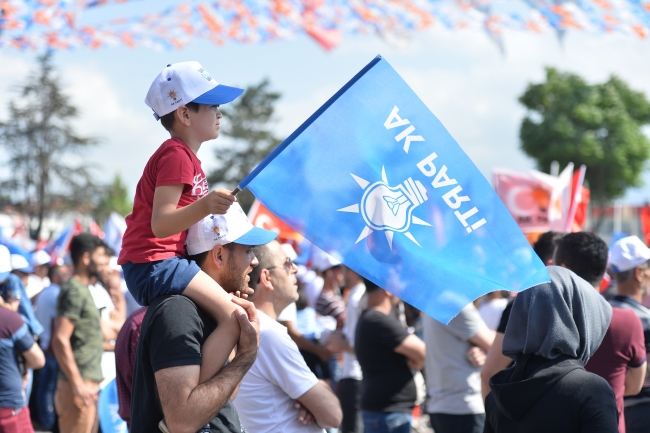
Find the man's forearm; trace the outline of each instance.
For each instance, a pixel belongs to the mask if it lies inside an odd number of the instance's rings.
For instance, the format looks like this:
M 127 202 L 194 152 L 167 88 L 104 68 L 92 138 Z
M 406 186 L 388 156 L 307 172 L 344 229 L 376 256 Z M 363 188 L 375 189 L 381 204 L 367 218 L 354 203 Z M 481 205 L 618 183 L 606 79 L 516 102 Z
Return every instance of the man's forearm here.
M 190 394 L 185 405 L 169 414 L 165 414 L 168 426 L 172 432 L 188 430 L 194 432 L 209 422 L 220 410 L 233 393 L 255 360 L 255 356 L 242 356 L 236 358 L 212 378 L 206 382 L 197 386 Z

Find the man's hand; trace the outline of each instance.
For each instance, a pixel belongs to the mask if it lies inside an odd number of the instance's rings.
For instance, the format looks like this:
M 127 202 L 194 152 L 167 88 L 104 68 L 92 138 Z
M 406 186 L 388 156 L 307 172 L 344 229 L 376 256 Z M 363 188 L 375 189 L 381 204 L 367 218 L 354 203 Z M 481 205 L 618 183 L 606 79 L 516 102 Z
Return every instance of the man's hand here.
M 235 310 L 235 314 L 240 324 L 240 337 L 237 346 L 236 354 L 235 358 L 249 356 L 251 357 L 251 365 L 256 357 L 260 339 L 260 329 L 259 318 L 254 304 L 249 301 L 232 296 L 231 301 L 241 307 Z
M 315 422 L 315 418 L 311 412 L 303 405 L 300 402 L 296 401 L 294 405 L 295 409 L 299 409 L 298 420 L 301 424 L 306 425 L 311 425 Z
M 466 354 L 467 359 L 473 367 L 479 367 L 483 366 L 486 360 L 487 356 L 485 352 L 480 348 L 473 345 Z
M 233 203 L 237 201 L 236 196 L 232 195 L 231 191 L 221 188 L 212 191 L 202 198 L 206 211 L 206 215 L 213 214 L 225 214 Z
M 243 299 L 248 299 L 249 296 L 253 294 L 254 294 L 254 290 L 252 288 L 248 287 L 247 286 L 244 290 L 240 291 L 235 291 L 233 295 L 236 297 Z
M 94 384 L 89 384 L 85 382 L 80 383 L 80 384 L 72 386 L 74 394 L 78 397 L 83 401 L 85 406 L 91 406 L 96 404 L 98 399 L 98 394 L 99 390 L 98 385 Z
M 333 353 L 340 353 L 346 350 L 347 345 L 348 347 L 347 341 L 345 336 L 342 332 L 337 330 L 337 331 L 331 333 L 328 342 L 327 346 L 329 350 Z

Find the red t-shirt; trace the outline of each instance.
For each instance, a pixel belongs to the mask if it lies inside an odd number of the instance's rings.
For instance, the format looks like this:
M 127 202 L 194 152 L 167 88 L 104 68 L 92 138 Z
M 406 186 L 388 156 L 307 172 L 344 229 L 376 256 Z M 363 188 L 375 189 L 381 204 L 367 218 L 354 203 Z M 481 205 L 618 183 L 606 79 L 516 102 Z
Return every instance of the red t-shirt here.
M 122 249 L 117 263 L 122 264 L 127 262 L 138 263 L 144 263 L 162 260 L 177 256 L 182 256 L 186 254 L 185 242 L 187 234 L 186 230 L 172 236 L 161 239 L 155 237 L 151 228 L 152 211 L 155 188 L 162 186 L 181 184 L 185 185 L 178 204 L 178 208 L 185 207 L 208 193 L 208 184 L 199 159 L 183 141 L 177 138 L 171 138 L 163 143 L 147 162 L 142 176 L 137 186 L 132 213 L 126 218 L 127 228 L 122 241 Z
M 615 393 L 619 418 L 619 433 L 625 433 L 624 406 L 623 395 L 624 397 L 626 371 L 629 366 L 633 368 L 641 366 L 646 358 L 645 340 L 641 322 L 637 315 L 631 310 L 613 308 L 613 313 L 610 325 L 600 346 L 585 366 L 586 370 L 602 377 L 607 380 Z

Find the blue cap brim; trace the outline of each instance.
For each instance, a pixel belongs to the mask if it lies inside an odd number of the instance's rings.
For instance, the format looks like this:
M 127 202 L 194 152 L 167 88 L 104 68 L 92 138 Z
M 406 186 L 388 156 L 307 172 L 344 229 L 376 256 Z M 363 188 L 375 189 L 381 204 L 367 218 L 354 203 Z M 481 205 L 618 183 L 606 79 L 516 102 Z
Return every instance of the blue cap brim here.
M 243 89 L 222 85 L 217 85 L 216 87 L 209 91 L 194 99 L 192 102 L 199 104 L 210 105 L 220 105 L 228 103 L 240 96 L 245 91 Z
M 278 234 L 277 232 L 267 230 L 257 227 L 253 227 L 252 229 L 234 241 L 233 242 L 237 244 L 249 246 L 255 246 L 267 244 L 277 238 Z

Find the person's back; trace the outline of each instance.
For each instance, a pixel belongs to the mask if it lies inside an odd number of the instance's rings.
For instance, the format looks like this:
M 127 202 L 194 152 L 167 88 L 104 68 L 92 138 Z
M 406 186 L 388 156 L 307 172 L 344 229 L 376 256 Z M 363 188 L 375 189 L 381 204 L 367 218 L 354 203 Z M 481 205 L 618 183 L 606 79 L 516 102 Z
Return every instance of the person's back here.
M 467 354 L 471 347 L 477 344 L 488 348 L 493 338 L 493 332 L 489 330 L 473 304 L 469 304 L 461 310 L 457 316 L 445 325 L 428 316 L 423 317 L 424 340 L 427 348 L 427 355 L 425 367 L 428 398 L 426 410 L 430 417 L 433 428 L 439 433 L 454 432 L 482 432 L 484 420 L 484 409 L 481 395 L 480 366 L 472 365 L 468 359 Z
M 486 415 L 485 432 L 568 432 L 613 433 L 618 431 L 618 416 L 615 396 L 609 384 L 602 378 L 584 370 L 584 366 L 600 345 L 607 331 L 612 316 L 611 307 L 586 281 L 567 269 L 553 266 L 547 268 L 551 281 L 520 292 L 514 302 L 502 346 L 503 354 L 515 361 L 514 365 L 494 375 L 489 382 L 491 390 L 486 399 Z
M 632 311 L 614 308 L 610 325 L 600 346 L 584 367 L 587 371 L 598 375 L 606 380 L 612 388 L 615 394 L 619 419 L 619 432 L 625 432 L 624 399 L 626 392 L 626 374 L 631 369 L 639 369 L 646 361 L 646 352 L 642 326 L 637 316 Z
M 514 367 L 498 372 L 489 383 L 493 391 L 488 395 L 485 403 L 487 418 L 484 432 L 533 433 L 572 433 L 576 432 L 603 433 L 613 433 L 617 431 L 617 412 L 614 393 L 608 383 L 602 378 L 584 370 L 579 360 L 565 359 L 548 368 L 546 358 L 528 361 L 532 364 L 537 361 L 547 367 L 526 376 L 525 380 L 514 380 Z M 531 370 L 535 371 L 535 367 L 531 365 Z
M 640 321 L 633 314 L 614 307 L 611 321 L 601 344 L 585 366 L 586 370 L 603 377 L 610 385 L 615 393 L 619 417 L 619 433 L 626 432 L 623 400 L 624 395 L 639 389 L 641 376 L 645 373 L 646 359 L 642 329 Z M 558 241 L 554 259 L 555 263 L 570 270 L 593 286 L 594 291 L 598 291 L 608 263 L 609 249 L 606 243 L 594 233 L 586 232 L 569 233 Z
M 426 348 L 424 343 L 414 334 L 409 334 L 398 319 L 392 314 L 393 308 L 399 300 L 395 296 L 379 287 L 370 280 L 364 279 L 368 303 L 368 307 L 359 317 L 356 330 L 354 351 L 362 371 L 360 406 L 365 433 L 378 433 L 388 431 L 409 433 L 410 429 L 411 414 L 417 398 L 417 391 L 412 370 L 421 370 L 424 365 Z

